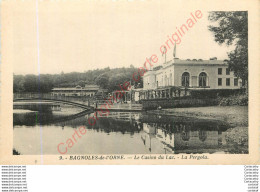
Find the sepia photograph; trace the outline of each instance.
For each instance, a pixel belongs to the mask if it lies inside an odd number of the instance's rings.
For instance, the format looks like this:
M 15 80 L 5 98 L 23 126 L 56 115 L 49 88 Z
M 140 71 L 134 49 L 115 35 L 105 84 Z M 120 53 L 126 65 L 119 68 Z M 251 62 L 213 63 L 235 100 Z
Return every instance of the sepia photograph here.
M 260 53 L 260 0 L 232 0 L 101 0 L 1 0 L 0 5 L 0 171 L 0 189 L 7 191 L 81 191 L 86 189 L 92 191 L 173 191 L 243 191 L 258 192 L 260 156 Z
M 92 5 L 81 8 L 74 4 L 70 10 L 64 9 L 56 4 L 48 4 L 41 1 L 37 7 L 16 7 L 16 17 L 20 17 L 13 27 L 13 48 L 16 55 L 13 60 L 13 155 L 36 155 L 137 154 L 245 154 L 249 154 L 248 133 L 248 11 L 205 11 L 198 9 L 181 11 L 171 14 L 171 7 L 164 10 L 156 9 L 151 14 L 151 9 L 157 7 L 156 2 L 145 10 L 130 5 L 117 10 L 117 6 L 104 4 L 100 6 Z M 77 12 L 73 11 L 73 6 L 77 6 Z

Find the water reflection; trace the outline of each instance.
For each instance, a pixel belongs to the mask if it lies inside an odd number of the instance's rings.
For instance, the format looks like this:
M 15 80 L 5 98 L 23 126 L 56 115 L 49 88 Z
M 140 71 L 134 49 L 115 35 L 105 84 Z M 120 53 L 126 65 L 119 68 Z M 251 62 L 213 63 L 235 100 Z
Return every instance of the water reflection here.
M 215 120 L 210 120 L 190 118 L 166 116 L 160 116 L 143 113 L 115 112 L 106 117 L 100 117 L 94 126 L 88 126 L 88 118 L 94 114 L 87 114 L 80 117 L 65 121 L 55 123 L 48 121 L 48 124 L 42 125 L 42 135 L 40 135 L 40 126 L 36 124 L 30 124 L 33 120 L 30 113 L 25 116 L 20 113 L 14 115 L 14 147 L 20 154 L 41 154 L 41 149 L 40 142 L 41 136 L 43 141 L 43 154 L 58 154 L 57 147 L 58 143 L 66 141 L 74 132 L 78 128 L 83 125 L 88 129 L 86 136 L 82 137 L 67 154 L 120 154 L 139 154 L 188 153 L 214 153 L 218 152 L 227 153 L 232 150 L 233 146 L 228 144 L 225 138 L 226 132 L 229 127 L 227 123 Z M 49 113 L 44 118 L 48 118 L 53 114 Z

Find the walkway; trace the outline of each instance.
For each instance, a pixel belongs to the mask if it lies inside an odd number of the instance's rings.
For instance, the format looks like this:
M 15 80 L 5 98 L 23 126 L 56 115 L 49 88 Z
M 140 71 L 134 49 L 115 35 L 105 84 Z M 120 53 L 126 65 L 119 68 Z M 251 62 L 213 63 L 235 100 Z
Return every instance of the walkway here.
M 42 99 L 31 98 L 27 99 L 22 98 L 20 99 L 14 99 L 13 102 L 22 102 L 26 101 L 35 102 L 47 102 L 45 101 L 49 102 L 51 101 L 57 103 L 61 103 L 69 105 L 75 106 L 88 110 L 92 109 L 94 108 L 83 104 L 82 104 L 74 102 L 61 100 L 55 99 L 44 99 L 46 98 Z
M 134 112 L 138 112 L 142 111 L 142 104 L 138 104 L 124 103 L 120 104 L 122 103 L 114 103 L 109 110 L 112 111 L 123 111 Z M 101 106 L 99 103 L 98 107 L 98 109 L 100 105 Z

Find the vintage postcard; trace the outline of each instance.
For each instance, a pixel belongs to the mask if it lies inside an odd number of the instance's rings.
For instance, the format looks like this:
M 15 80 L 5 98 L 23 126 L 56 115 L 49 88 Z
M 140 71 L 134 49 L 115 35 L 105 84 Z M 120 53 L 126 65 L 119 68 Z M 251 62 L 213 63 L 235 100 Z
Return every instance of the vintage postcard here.
M 119 1 L 49 0 L 2 0 L 1 5 L 1 97 L 0 162 L 4 164 L 188 164 L 259 164 L 259 142 L 259 112 L 260 84 L 259 49 L 260 38 L 259 18 L 260 2 L 256 0 L 204 1 L 168 1 L 164 0 L 130 1 L 123 0 Z

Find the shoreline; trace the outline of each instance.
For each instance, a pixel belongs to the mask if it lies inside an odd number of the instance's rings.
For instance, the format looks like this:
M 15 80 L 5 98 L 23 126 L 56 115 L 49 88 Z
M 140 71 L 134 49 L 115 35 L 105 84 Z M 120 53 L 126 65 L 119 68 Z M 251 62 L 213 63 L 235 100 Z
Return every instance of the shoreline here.
M 231 151 L 228 151 L 228 153 L 235 154 L 241 153 L 242 154 L 248 154 L 248 106 L 212 106 L 208 107 L 184 108 L 166 109 L 150 111 L 150 113 L 161 115 L 175 116 L 190 117 L 201 119 L 210 119 L 219 120 L 228 123 L 230 126 L 226 132 L 222 133 L 225 139 L 222 141 L 225 145 L 229 147 Z
M 202 107 L 182 108 L 176 108 L 157 110 L 148 111 L 148 113 L 156 114 L 161 115 L 177 116 L 190 117 L 204 119 L 213 119 L 227 122 L 231 127 L 248 127 L 248 106 L 208 106 L 206 107 Z

